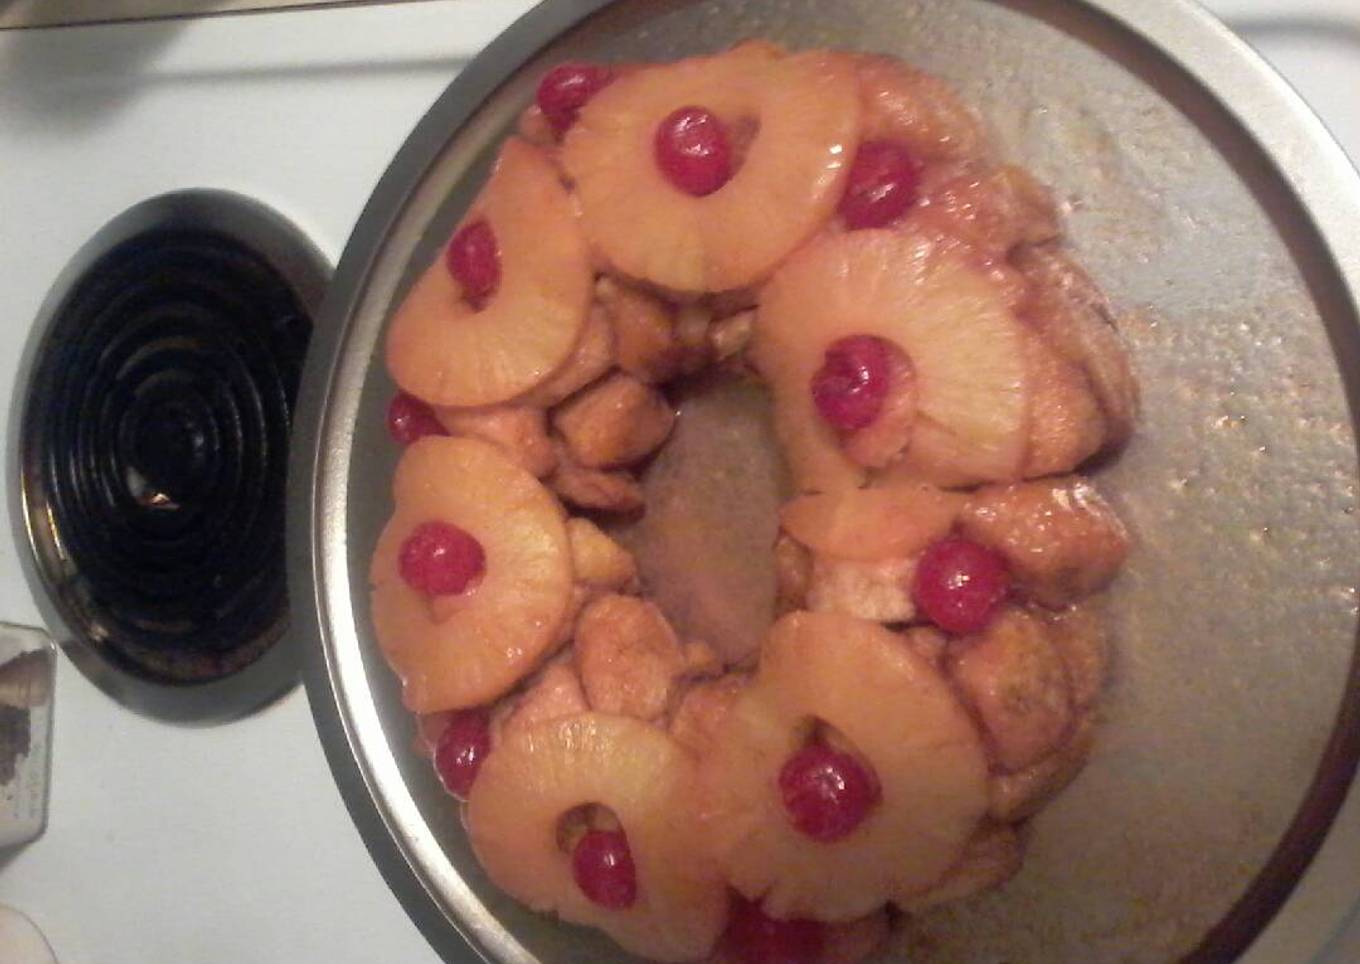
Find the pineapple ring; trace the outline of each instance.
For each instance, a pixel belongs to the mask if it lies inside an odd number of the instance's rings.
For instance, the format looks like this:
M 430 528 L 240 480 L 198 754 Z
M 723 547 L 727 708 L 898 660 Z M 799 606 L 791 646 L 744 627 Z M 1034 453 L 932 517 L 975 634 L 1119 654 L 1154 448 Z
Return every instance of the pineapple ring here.
M 372 614 L 378 640 L 388 661 L 403 683 L 403 703 L 414 712 L 425 713 L 478 705 L 500 696 L 533 669 L 554 641 L 568 607 L 573 579 L 569 542 L 560 505 L 534 477 L 487 442 L 467 438 L 427 437 L 409 446 L 398 465 L 394 482 L 396 510 L 381 534 L 371 565 Z M 486 572 L 479 584 L 462 595 L 430 598 L 409 586 L 398 573 L 398 558 L 403 541 L 422 521 L 443 520 L 457 524 L 480 542 L 486 555 Z
M 501 260 L 501 285 L 480 311 L 462 299 L 460 287 L 446 266 L 443 254 L 423 273 L 392 318 L 386 345 L 388 369 L 401 388 L 433 405 L 465 407 L 491 405 L 522 394 L 544 381 L 569 358 L 585 326 L 594 278 L 588 250 L 576 217 L 573 202 L 547 156 L 539 149 L 513 137 L 505 142 L 490 180 L 464 219 L 465 224 L 485 217 L 496 236 Z
M 629 717 L 585 713 L 542 723 L 510 735 L 484 762 L 468 801 L 467 826 L 474 851 L 493 883 L 534 910 L 556 912 L 563 920 L 600 927 L 627 950 L 659 961 L 681 961 L 702 958 L 712 947 L 725 925 L 728 899 L 716 866 L 702 854 L 691 799 L 695 784 L 695 764 L 687 752 L 664 731 Z M 637 900 L 624 910 L 607 909 L 590 901 L 574 882 L 571 856 L 559 847 L 557 836 L 560 817 L 577 806 L 594 803 L 611 808 L 626 834 L 637 875 Z
M 1026 452 L 1029 402 L 1023 340 L 1026 333 L 989 278 L 958 253 L 929 238 L 906 231 L 870 229 L 816 239 L 787 262 L 763 290 L 752 346 L 754 361 L 773 390 L 777 431 L 800 490 L 833 491 L 859 487 L 866 473 L 847 458 L 833 429 L 817 414 L 809 387 L 827 346 L 846 335 L 876 335 L 896 343 L 911 359 L 918 387 L 918 416 L 904 459 L 919 479 L 945 485 L 1017 478 Z
M 955 862 L 986 812 L 988 767 L 978 731 L 946 680 L 898 635 L 876 624 L 837 614 L 797 612 L 778 620 L 765 643 L 755 684 L 739 697 L 700 773 L 704 825 L 731 884 L 749 899 L 761 899 L 771 915 L 844 921 L 869 913 L 889 899 L 901 899 L 932 886 Z M 840 841 L 819 843 L 796 830 L 785 812 L 776 782 L 784 762 L 801 746 L 809 719 L 825 721 L 843 733 L 877 771 L 882 798 L 861 825 Z
M 909 557 L 924 551 L 929 544 L 948 535 L 967 502 L 965 495 L 925 486 L 900 485 L 875 489 L 855 489 L 798 496 L 786 503 L 780 511 L 781 528 L 801 544 L 816 553 L 842 560 L 871 562 Z
M 752 43 L 721 54 L 637 70 L 615 81 L 589 101 L 565 139 L 561 158 L 580 198 L 585 229 L 592 243 L 618 271 L 673 291 L 691 293 L 729 290 L 756 283 L 831 216 L 840 197 L 857 138 L 860 110 L 856 70 L 847 59 L 821 50 L 788 56 L 771 45 Z M 696 198 L 673 187 L 655 163 L 653 140 L 658 123 L 675 109 L 700 104 L 735 129 L 754 119 L 760 126 L 742 164 L 728 183 L 712 194 Z

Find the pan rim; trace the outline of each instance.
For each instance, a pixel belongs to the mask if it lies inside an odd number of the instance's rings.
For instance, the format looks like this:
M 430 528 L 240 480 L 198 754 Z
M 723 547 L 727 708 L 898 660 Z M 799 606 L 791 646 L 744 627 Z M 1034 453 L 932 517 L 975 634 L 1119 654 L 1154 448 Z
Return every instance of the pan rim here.
M 317 729 L 343 798 L 375 862 L 413 920 L 433 946 L 449 960 L 464 948 L 458 934 L 487 962 L 535 962 L 535 956 L 493 918 L 458 875 L 435 874 L 432 862 L 441 857 L 384 741 L 362 667 L 336 644 L 355 635 L 345 528 L 351 423 L 331 401 L 346 388 L 341 377 L 349 336 L 380 252 L 427 172 L 475 111 L 543 48 L 615 0 L 546 0 L 523 16 L 470 63 L 448 86 L 402 146 L 373 192 L 347 244 L 320 315 L 300 392 L 289 481 L 289 567 L 292 615 L 301 637 L 317 643 L 303 646 L 304 677 Z M 1208 12 L 1185 0 L 987 0 L 1028 13 L 1060 6 L 1086 13 L 1139 40 L 1212 100 L 1252 143 L 1308 222 L 1341 292 L 1348 323 L 1354 328 L 1360 297 L 1360 176 L 1322 123 L 1271 66 Z M 1353 782 L 1360 751 L 1360 653 L 1353 650 L 1345 697 L 1315 777 L 1296 815 L 1260 874 L 1186 961 L 1204 962 L 1237 959 L 1278 914 L 1320 848 Z M 1348 386 L 1354 424 L 1355 385 Z M 1360 893 L 1343 899 L 1344 914 Z

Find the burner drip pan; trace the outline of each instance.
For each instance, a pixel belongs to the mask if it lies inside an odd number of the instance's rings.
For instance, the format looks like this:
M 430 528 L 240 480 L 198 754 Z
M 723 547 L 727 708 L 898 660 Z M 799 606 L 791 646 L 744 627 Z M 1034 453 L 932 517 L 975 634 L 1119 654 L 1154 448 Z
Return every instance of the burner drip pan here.
M 292 225 L 253 201 L 221 192 L 190 192 L 151 199 L 114 220 L 78 254 L 50 295 L 29 346 L 16 400 L 18 497 L 31 579 L 55 631 L 84 673 L 118 700 L 151 715 L 190 723 L 228 719 L 262 705 L 297 682 L 296 658 L 286 640 L 287 608 L 283 534 L 287 452 L 294 403 L 311 327 L 329 273 L 321 257 Z

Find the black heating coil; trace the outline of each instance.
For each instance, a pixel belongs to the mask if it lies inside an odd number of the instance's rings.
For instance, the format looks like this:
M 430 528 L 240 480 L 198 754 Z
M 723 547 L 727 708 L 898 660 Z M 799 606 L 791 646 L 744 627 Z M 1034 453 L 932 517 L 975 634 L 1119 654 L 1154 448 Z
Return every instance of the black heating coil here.
M 263 652 L 261 637 L 279 622 L 286 608 L 283 537 L 287 451 L 291 414 L 312 323 L 292 289 L 264 258 L 233 238 L 212 231 L 168 229 L 138 235 L 106 253 L 75 285 L 54 322 L 43 385 L 47 402 L 42 471 L 55 530 L 79 582 L 83 607 L 108 651 L 148 675 L 191 683 L 233 671 Z

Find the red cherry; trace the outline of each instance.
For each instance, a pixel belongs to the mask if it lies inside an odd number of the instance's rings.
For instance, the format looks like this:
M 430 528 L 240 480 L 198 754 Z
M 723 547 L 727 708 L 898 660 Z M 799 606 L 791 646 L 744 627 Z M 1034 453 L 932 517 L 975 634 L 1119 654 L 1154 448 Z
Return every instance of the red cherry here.
M 625 834 L 620 831 L 589 830 L 581 837 L 572 854 L 573 875 L 578 887 L 593 902 L 609 909 L 621 910 L 633 905 L 637 895 L 636 872 Z
M 390 436 L 399 444 L 408 445 L 428 435 L 443 435 L 447 433 L 429 405 L 419 399 L 404 392 L 399 392 L 392 398 L 387 411 L 387 425 Z
M 852 431 L 869 425 L 878 417 L 891 384 L 893 345 L 877 336 L 857 335 L 839 339 L 826 350 L 822 367 L 812 376 L 811 387 L 814 403 L 821 417 L 833 427 L 841 431 Z
M 557 134 L 562 134 L 574 123 L 581 108 L 597 93 L 614 79 L 611 69 L 601 65 L 579 62 L 569 62 L 558 65 L 546 73 L 537 88 L 536 103 Z
M 917 200 L 921 170 L 919 162 L 901 145 L 886 141 L 869 141 L 861 144 L 848 174 L 846 190 L 839 204 L 839 211 L 847 227 L 851 229 L 882 227 L 900 218 Z
M 702 107 L 688 106 L 673 111 L 657 127 L 654 140 L 655 161 L 671 183 L 682 191 L 695 196 L 705 196 L 721 188 L 731 177 L 732 153 L 725 126 L 716 115 Z
M 466 799 L 471 789 L 481 765 L 491 750 L 490 722 L 488 713 L 484 709 L 474 708 L 454 713 L 439 738 L 435 751 L 434 764 L 442 783 L 449 792 L 460 799 Z
M 865 818 L 880 796 L 877 780 L 852 756 L 821 743 L 813 743 L 804 747 L 787 760 L 780 772 L 778 781 L 784 806 L 794 826 L 805 835 L 822 842 L 834 841 L 851 833 Z
M 475 308 L 480 308 L 498 288 L 501 276 L 500 255 L 495 234 L 486 219 L 479 219 L 465 225 L 455 233 L 446 250 L 446 265 L 451 275 L 461 286 L 464 299 Z
M 420 523 L 403 543 L 399 555 L 399 568 L 402 578 L 414 589 L 432 595 L 458 594 L 468 589 L 485 571 L 485 553 L 479 541 L 460 527 L 441 521 Z
M 987 626 L 1008 595 L 1011 581 L 1008 565 L 999 553 L 963 538 L 949 537 L 932 544 L 923 554 L 917 568 L 913 589 L 915 601 L 929 619 L 946 632 L 959 635 L 979 632 Z
M 816 964 L 823 952 L 825 943 L 825 928 L 822 923 L 806 919 L 776 920 L 766 915 L 758 904 L 736 896 L 732 903 L 732 909 L 724 944 L 744 964 Z

